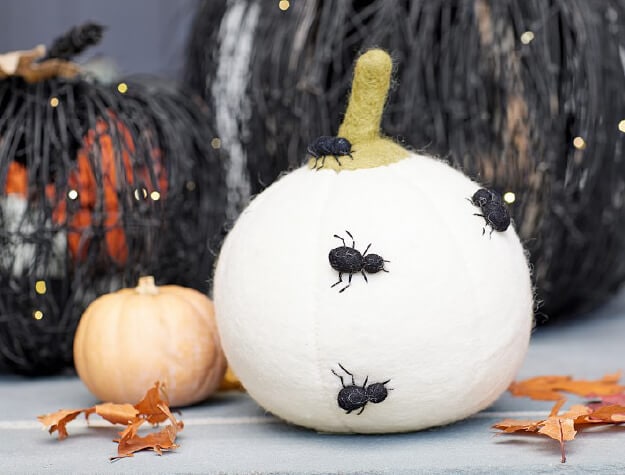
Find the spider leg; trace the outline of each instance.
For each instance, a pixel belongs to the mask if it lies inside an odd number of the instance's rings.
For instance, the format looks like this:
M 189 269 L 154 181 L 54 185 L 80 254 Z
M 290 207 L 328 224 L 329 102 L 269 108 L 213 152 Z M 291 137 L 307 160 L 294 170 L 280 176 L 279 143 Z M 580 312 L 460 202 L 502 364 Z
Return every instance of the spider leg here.
M 341 382 L 343 388 L 345 388 L 346 387 L 344 382 L 343 377 L 338 374 L 332 369 L 331 372 L 339 378 Z M 340 367 L 340 364 L 339 365 Z
M 361 271 L 361 272 L 364 279 L 366 283 L 368 283 L 368 279 L 366 275 L 364 270 Z
M 344 372 L 352 377 L 352 385 L 354 385 L 355 387 L 354 375 L 350 372 L 342 365 L 339 362 L 338 364 L 339 366 Z
M 311 168 L 316 169 L 317 169 L 318 159 L 319 161 L 319 155 L 310 150 L 310 147 L 307 151 L 308 154 L 315 159 L 315 162 L 313 167 Z
M 343 244 L 343 246 L 345 246 L 345 242 L 343 238 L 336 234 L 333 236 L 341 240 Z
M 353 248 L 355 248 L 355 241 L 351 233 L 347 230 L 346 231 L 347 235 L 351 238 L 353 242 L 352 247 Z
M 331 288 L 335 287 L 337 285 L 342 282 L 343 282 L 342 277 L 342 273 L 339 273 L 339 281 L 335 283 L 332 286 L 331 284 Z
M 353 274 L 351 273 L 349 274 L 348 285 L 343 288 L 338 292 L 341 293 L 349 287 L 351 286 L 351 282 Z

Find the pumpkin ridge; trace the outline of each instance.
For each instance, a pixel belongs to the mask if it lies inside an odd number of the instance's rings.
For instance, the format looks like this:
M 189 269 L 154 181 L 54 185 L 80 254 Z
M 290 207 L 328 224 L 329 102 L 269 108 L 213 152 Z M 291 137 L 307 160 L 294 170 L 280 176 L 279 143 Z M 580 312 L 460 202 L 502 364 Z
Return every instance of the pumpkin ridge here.
M 187 318 L 190 318 L 189 314 L 193 313 L 193 318 L 197 320 L 198 324 L 204 326 L 204 334 L 210 335 L 210 358 L 206 354 L 205 359 L 211 361 L 211 366 L 220 369 L 211 373 L 213 377 L 207 377 L 203 379 L 198 378 L 194 383 L 194 387 L 193 394 L 204 394 L 212 392 L 212 389 L 216 388 L 224 376 L 226 369 L 226 361 L 221 350 L 221 345 L 218 337 L 217 328 L 214 320 L 214 307 L 208 299 L 207 304 L 203 309 L 198 297 L 205 297 L 202 293 L 194 289 L 181 287 L 173 285 L 169 285 L 159 287 L 160 295 L 164 297 L 171 297 L 190 310 L 186 312 Z M 204 351 L 208 350 L 204 344 L 203 346 Z M 207 316 L 209 311 L 213 318 Z M 184 385 L 188 387 L 191 385 Z
M 333 189 L 341 184 L 336 182 L 341 178 L 339 174 L 324 182 L 325 187 L 324 202 L 320 209 L 317 231 L 318 237 L 318 242 L 323 242 L 323 223 L 328 221 L 328 210 L 332 209 L 333 198 L 335 194 Z M 320 307 L 321 300 L 315 295 L 309 294 L 313 303 L 313 313 L 314 319 L 313 326 L 314 330 L 313 341 L 313 345 L 317 362 L 323 361 L 321 357 L 322 353 L 319 343 L 320 337 L 319 327 L 320 323 L 318 316 L 321 312 Z M 319 387 L 324 389 L 323 393 L 332 394 L 336 389 L 325 384 L 326 379 L 323 372 L 326 370 L 329 372 L 331 368 L 326 369 L 317 364 L 318 371 L 316 372 L 318 379 Z M 344 418 L 338 417 L 337 421 L 343 428 L 344 432 L 353 432 L 353 429 Z M 324 403 L 330 410 L 334 409 L 335 400 L 328 398 L 326 403 L 324 398 Z M 323 276 L 318 275 L 315 280 L 318 281 L 323 281 Z

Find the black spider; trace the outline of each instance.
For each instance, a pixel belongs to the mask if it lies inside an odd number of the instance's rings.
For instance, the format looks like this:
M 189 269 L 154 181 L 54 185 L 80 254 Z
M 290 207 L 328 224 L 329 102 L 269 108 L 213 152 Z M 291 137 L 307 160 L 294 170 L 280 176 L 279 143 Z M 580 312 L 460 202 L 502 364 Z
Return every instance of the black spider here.
M 342 273 L 349 273 L 348 284 L 339 291 L 340 294 L 351 285 L 352 275 L 360 271 L 366 282 L 369 282 L 365 273 L 376 273 L 380 271 L 389 272 L 384 267 L 384 263 L 389 261 L 385 260 L 380 256 L 376 254 L 366 254 L 371 245 L 370 243 L 362 254 L 355 248 L 355 240 L 350 232 L 346 231 L 347 235 L 353 240 L 352 247 L 346 246 L 343 238 L 335 234 L 334 236 L 342 241 L 343 246 L 332 249 L 329 253 L 329 261 L 331 266 L 339 272 L 339 281 L 330 286 L 332 288 L 342 282 Z
M 491 190 L 484 188 L 479 188 L 473 195 L 469 200 L 476 206 L 481 208 L 484 205 L 488 203 L 493 201 L 497 201 L 501 202 L 501 199 L 498 193 L 493 190 Z
M 486 225 L 491 227 L 490 236 L 495 231 L 503 232 L 509 227 L 511 220 L 509 212 L 502 200 L 500 195 L 496 191 L 483 188 L 479 188 L 474 194 L 470 200 L 473 204 L 481 209 L 481 214 L 475 213 L 476 216 L 484 217 Z M 482 236 L 486 232 L 484 226 Z
M 340 167 L 341 163 L 338 157 L 341 156 L 348 156 L 353 159 L 351 145 L 351 144 L 345 137 L 321 136 L 316 139 L 307 147 L 307 153 L 316 159 L 314 168 L 318 170 L 324 166 L 326 156 L 330 155 L 334 157 Z M 321 157 L 321 166 L 317 168 L 317 163 Z
M 361 409 L 358 413 L 358 415 L 362 414 L 367 403 L 379 403 L 383 401 L 387 398 L 389 389 L 384 386 L 390 381 L 390 379 L 383 382 L 375 383 L 367 386 L 368 376 L 366 377 L 362 386 L 357 386 L 355 383 L 354 375 L 343 367 L 339 362 L 339 367 L 347 374 L 351 377 L 351 385 L 346 385 L 342 376 L 338 374 L 332 369 L 332 373 L 340 379 L 342 387 L 337 397 L 337 401 L 340 408 L 345 410 L 348 414 L 357 409 Z

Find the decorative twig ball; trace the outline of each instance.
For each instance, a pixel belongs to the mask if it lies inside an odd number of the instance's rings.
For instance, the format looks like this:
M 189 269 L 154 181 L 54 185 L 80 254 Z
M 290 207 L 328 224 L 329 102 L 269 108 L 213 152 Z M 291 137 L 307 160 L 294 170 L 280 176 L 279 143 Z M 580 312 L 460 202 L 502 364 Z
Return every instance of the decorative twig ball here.
M 214 295 L 218 325 L 228 361 L 250 395 L 267 410 L 291 422 L 322 431 L 376 433 L 417 430 L 458 420 L 489 406 L 507 387 L 524 359 L 533 322 L 532 288 L 526 255 L 499 195 L 482 187 L 440 160 L 408 151 L 380 133 L 380 121 L 393 66 L 389 55 L 381 50 L 369 50 L 356 63 L 350 102 L 337 136 L 311 140 L 309 163 L 281 178 L 251 201 L 227 236 L 219 256 L 214 279 Z
M 156 286 L 152 276 L 140 277 L 137 287 L 123 289 L 99 297 L 89 305 L 78 324 L 73 347 L 74 361 L 78 374 L 89 390 L 103 401 L 119 403 L 133 403 L 140 400 L 145 389 L 158 380 L 166 384 L 169 401 L 174 406 L 189 405 L 203 400 L 218 388 L 226 371 L 226 363 L 217 333 L 212 302 L 203 294 L 194 289 L 174 285 Z
M 74 29 L 55 43 L 47 56 L 43 47 L 30 51 L 0 55 L 0 367 L 27 374 L 52 373 L 72 364 L 72 339 L 81 313 L 96 296 L 135 284 L 138 275 L 157 274 L 161 283 L 176 284 L 209 291 L 204 269 L 212 266 L 215 246 L 221 238 L 224 215 L 225 189 L 219 151 L 210 145 L 212 135 L 205 105 L 176 86 L 152 79 L 132 78 L 106 85 L 80 73 L 80 68 L 66 59 L 97 39 L 98 29 L 89 23 L 80 30 Z
M 204 0 L 199 4 L 187 50 L 187 82 L 216 108 L 215 125 L 228 157 L 229 207 L 236 209 L 299 161 L 296 151 L 304 150 L 313 137 L 333 135 L 342 115 L 344 98 L 349 90 L 351 67 L 358 52 L 374 46 L 388 49 L 397 60 L 396 78 L 402 93 L 391 93 L 383 125 L 386 132 L 425 152 L 443 156 L 468 176 L 500 192 L 507 201 L 511 214 L 518 224 L 516 231 L 531 254 L 537 298 L 541 303 L 539 322 L 569 317 L 601 303 L 625 281 L 625 218 L 623 194 L 625 171 L 625 98 L 623 91 L 624 0 L 583 1 L 543 0 L 439 0 L 297 1 L 263 4 L 246 0 Z

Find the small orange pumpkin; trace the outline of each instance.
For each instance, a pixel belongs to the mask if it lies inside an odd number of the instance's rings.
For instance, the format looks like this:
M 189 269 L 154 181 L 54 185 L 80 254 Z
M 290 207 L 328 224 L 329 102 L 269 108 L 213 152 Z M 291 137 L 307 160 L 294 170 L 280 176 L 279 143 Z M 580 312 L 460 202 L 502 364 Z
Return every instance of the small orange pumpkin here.
M 138 287 L 124 289 L 99 297 L 90 304 L 82 316 L 76 331 L 73 350 L 75 366 L 79 376 L 88 389 L 101 400 L 119 403 L 133 403 L 139 401 L 146 389 L 158 380 L 164 382 L 170 402 L 174 406 L 189 405 L 203 400 L 217 390 L 226 370 L 226 362 L 221 346 L 215 322 L 213 305 L 210 299 L 196 290 L 174 285 L 156 286 L 153 277 L 140 277 Z

